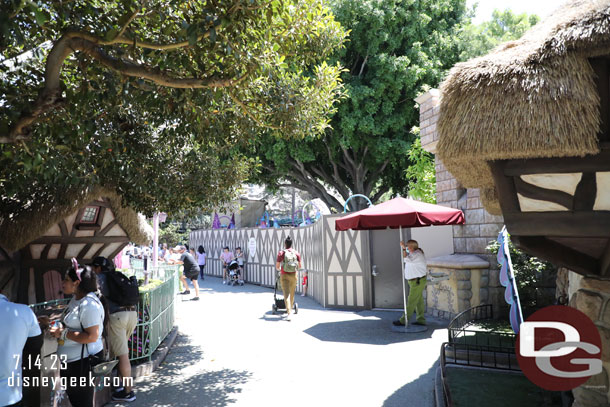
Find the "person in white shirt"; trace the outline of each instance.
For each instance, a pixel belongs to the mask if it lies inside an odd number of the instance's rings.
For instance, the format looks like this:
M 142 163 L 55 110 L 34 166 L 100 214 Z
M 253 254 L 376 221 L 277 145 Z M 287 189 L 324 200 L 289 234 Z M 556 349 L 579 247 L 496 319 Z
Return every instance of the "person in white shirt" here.
M 91 356 L 96 359 L 101 359 L 103 355 L 102 333 L 104 329 L 104 321 L 108 321 L 106 308 L 98 294 L 98 285 L 96 275 L 89 266 L 79 266 L 76 260 L 72 259 L 73 266 L 67 270 L 63 282 L 63 293 L 73 296 L 68 305 L 68 310 L 64 317 L 62 326 L 52 327 L 49 332 L 53 337 L 58 338 L 58 345 L 57 353 L 62 359 L 67 361 L 67 367 L 61 371 L 62 377 L 66 377 L 67 386 L 66 391 L 72 407 L 93 407 L 94 389 L 86 379 L 83 386 L 81 381 L 83 377 L 89 378 Z
M 409 240 L 406 244 L 400 241 L 404 263 L 404 277 L 407 281 L 409 285 L 409 296 L 407 300 L 407 306 L 406 313 L 398 320 L 392 323 L 397 326 L 404 326 L 415 311 L 416 315 L 416 321 L 412 323 L 415 325 L 426 325 L 426 321 L 424 315 L 425 307 L 423 293 L 426 287 L 427 264 L 423 250 L 419 246 L 417 241 L 413 240 Z
M 22 406 L 22 387 L 21 383 L 22 359 L 22 353 L 36 338 L 39 350 L 42 339 L 42 334 L 36 317 L 33 312 L 27 305 L 10 302 L 6 296 L 0 294 L 0 347 L 1 351 L 0 356 L 0 406 Z

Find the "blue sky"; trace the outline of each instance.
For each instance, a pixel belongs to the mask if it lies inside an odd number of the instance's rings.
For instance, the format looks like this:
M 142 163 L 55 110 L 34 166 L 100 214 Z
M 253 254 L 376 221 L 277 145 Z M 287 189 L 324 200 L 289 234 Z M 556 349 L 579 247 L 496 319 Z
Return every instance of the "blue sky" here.
M 516 13 L 521 13 L 526 12 L 529 14 L 536 14 L 543 18 L 553 11 L 565 1 L 560 0 L 467 0 L 468 6 L 472 6 L 474 3 L 478 3 L 477 12 L 473 22 L 477 24 L 484 21 L 489 20 L 494 9 L 498 9 L 503 10 L 509 8 Z

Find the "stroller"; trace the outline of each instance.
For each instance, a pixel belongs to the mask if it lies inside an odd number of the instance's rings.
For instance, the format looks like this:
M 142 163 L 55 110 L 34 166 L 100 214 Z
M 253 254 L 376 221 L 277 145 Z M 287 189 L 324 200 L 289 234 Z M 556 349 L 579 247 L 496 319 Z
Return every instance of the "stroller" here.
M 239 266 L 237 260 L 233 259 L 229 264 L 227 268 L 228 269 L 229 277 L 229 282 L 228 284 L 233 286 L 237 284 L 243 286 L 244 284 L 243 280 L 241 280 L 241 274 Z
M 284 313 L 287 311 L 285 301 L 282 293 L 281 297 L 283 298 L 278 298 L 278 288 L 280 279 L 279 271 L 276 275 L 276 279 L 274 287 L 274 303 L 272 306 L 272 311 L 274 315 L 278 313 Z M 298 312 L 298 305 L 295 300 L 293 305 L 293 309 L 295 314 L 299 313 Z

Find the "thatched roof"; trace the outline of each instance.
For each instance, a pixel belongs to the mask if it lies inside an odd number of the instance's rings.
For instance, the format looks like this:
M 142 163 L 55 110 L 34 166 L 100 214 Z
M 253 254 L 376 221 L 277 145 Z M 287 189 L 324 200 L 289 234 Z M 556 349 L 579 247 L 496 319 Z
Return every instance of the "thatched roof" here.
M 441 86 L 440 116 L 437 128 L 439 133 L 438 155 L 447 167 L 465 187 L 481 188 L 486 208 L 497 214 L 499 210 L 491 173 L 485 161 L 500 159 L 579 156 L 600 152 L 597 137 L 600 128 L 599 99 L 594 80 L 594 72 L 587 58 L 610 54 L 610 0 L 571 0 L 526 33 L 521 39 L 503 44 L 487 55 L 456 65 Z
M 0 246 L 10 252 L 24 247 L 30 242 L 41 236 L 50 228 L 71 214 L 95 200 L 103 197 L 109 200 L 110 208 L 119 224 L 135 244 L 147 244 L 152 240 L 153 232 L 143 215 L 137 214 L 134 210 L 123 206 L 121 197 L 113 191 L 104 188 L 96 187 L 88 190 L 67 194 L 70 198 L 63 206 L 55 202 L 41 203 L 35 203 L 17 214 L 1 214 L 0 219 Z

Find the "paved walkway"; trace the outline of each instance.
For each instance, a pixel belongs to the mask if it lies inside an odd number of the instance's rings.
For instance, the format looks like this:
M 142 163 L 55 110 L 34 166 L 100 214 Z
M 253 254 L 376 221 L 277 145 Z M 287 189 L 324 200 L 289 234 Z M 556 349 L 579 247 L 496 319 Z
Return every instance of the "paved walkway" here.
M 157 371 L 137 384 L 137 400 L 130 406 L 206 406 L 210 407 L 237 406 L 253 407 L 257 406 L 324 407 L 330 406 L 381 407 L 406 406 L 433 407 L 433 384 L 441 343 L 447 339 L 447 331 L 440 321 L 432 322 L 427 332 L 416 334 L 401 334 L 390 331 L 391 321 L 400 315 L 396 312 L 372 311 L 357 312 L 324 310 L 313 299 L 298 297 L 299 313 L 289 322 L 271 314 L 272 290 L 256 286 L 225 287 L 218 278 L 206 277 L 199 302 L 177 300 L 177 322 L 180 333 L 166 360 Z

